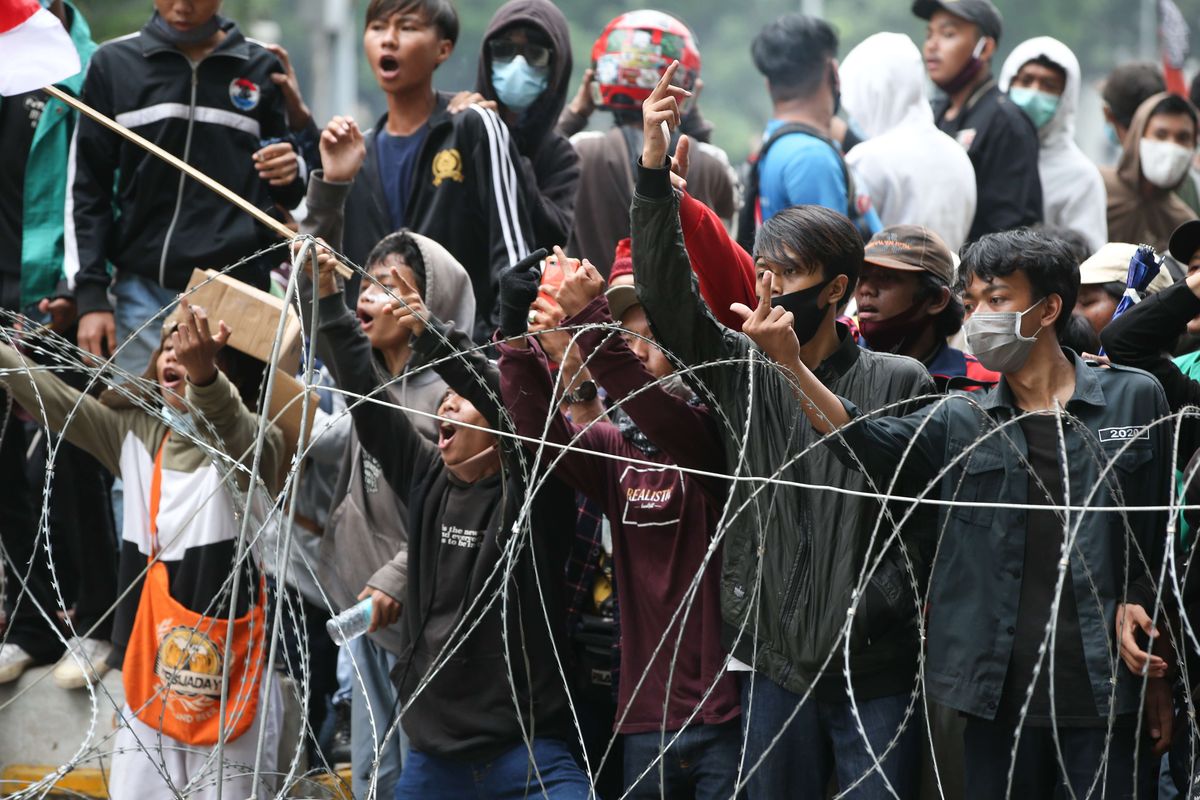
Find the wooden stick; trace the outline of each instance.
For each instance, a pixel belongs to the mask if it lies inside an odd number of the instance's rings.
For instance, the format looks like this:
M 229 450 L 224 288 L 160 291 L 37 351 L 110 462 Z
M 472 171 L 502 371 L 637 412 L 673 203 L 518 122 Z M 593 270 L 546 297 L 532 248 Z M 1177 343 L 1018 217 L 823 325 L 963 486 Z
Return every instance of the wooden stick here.
M 283 238 L 290 241 L 298 235 L 281 221 L 271 216 L 222 184 L 126 127 L 91 107 L 75 97 L 49 84 L 42 88 L 46 93 L 65 103 L 100 124 L 174 167 L 248 214 Z M 338 262 L 338 272 L 346 279 L 354 275 L 350 268 Z

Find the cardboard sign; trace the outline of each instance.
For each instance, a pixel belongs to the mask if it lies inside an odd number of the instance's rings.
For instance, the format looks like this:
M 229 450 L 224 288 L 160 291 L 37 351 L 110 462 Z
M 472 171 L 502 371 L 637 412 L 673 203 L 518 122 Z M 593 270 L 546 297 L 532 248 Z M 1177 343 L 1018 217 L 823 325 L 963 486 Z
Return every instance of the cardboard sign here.
M 191 304 L 203 306 L 213 324 L 222 319 L 232 330 L 228 345 L 263 362 L 269 362 L 280 314 L 286 310 L 282 299 L 212 270 L 193 270 L 186 295 Z M 293 309 L 286 308 L 287 317 L 276 365 L 291 376 L 298 372 L 302 345 L 302 331 L 299 319 Z

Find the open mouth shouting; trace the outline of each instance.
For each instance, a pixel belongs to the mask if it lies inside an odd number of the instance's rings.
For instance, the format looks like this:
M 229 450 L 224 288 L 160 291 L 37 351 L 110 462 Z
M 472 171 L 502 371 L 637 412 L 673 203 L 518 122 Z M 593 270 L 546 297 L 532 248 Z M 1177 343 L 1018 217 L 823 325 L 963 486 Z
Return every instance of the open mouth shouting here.
M 369 331 L 374 321 L 375 316 L 360 305 L 356 309 L 356 315 L 364 332 Z
M 442 451 L 446 450 L 450 445 L 457 433 L 458 427 L 453 423 L 446 421 L 442 421 L 439 426 L 438 448 Z
M 391 81 L 398 77 L 400 69 L 400 64 L 398 59 L 393 55 L 389 53 L 385 53 L 380 58 L 376 69 L 381 80 L 386 81 Z
M 168 366 L 163 369 L 161 380 L 163 388 L 181 395 L 184 393 L 183 384 L 186 378 L 185 372 L 173 366 Z

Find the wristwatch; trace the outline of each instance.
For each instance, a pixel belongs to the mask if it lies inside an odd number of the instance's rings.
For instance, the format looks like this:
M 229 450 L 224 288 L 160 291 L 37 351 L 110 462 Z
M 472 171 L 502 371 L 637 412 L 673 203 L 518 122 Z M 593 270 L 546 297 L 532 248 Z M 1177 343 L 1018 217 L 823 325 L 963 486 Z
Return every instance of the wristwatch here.
M 567 393 L 564 397 L 564 401 L 568 404 L 573 405 L 592 402 L 597 398 L 598 394 L 597 386 L 595 382 L 591 380 L 585 380 L 579 385 L 575 391 Z

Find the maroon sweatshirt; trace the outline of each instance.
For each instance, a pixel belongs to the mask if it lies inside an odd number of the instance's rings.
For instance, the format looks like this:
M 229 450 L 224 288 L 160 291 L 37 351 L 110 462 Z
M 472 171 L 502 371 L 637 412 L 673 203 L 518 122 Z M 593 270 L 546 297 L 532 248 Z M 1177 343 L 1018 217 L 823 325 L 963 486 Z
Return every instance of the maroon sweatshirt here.
M 612 526 L 613 552 L 621 620 L 621 671 L 616 732 L 625 734 L 680 729 L 714 681 L 727 655 L 721 644 L 720 587 L 721 553 L 715 552 L 705 568 L 679 641 L 679 626 L 683 613 L 672 623 L 676 610 L 686 605 L 690 585 L 701 568 L 725 498 L 723 482 L 686 475 L 673 468 L 677 465 L 716 472 L 724 470 L 722 443 L 714 420 L 705 407 L 693 405 L 655 385 L 622 403 L 622 407 L 660 451 L 651 455 L 631 444 L 616 426 L 602 421 L 584 431 L 554 409 L 546 441 L 663 465 L 659 467 L 642 466 L 576 451 L 568 452 L 555 466 L 555 476 L 601 503 Z M 523 349 L 499 344 L 503 399 L 519 434 L 541 438 L 545 429 L 554 384 L 546 357 L 536 345 Z M 654 380 L 620 335 L 588 331 L 577 341 L 593 376 L 615 404 Z M 736 718 L 740 712 L 736 679 L 726 672 L 692 723 L 717 724 Z M 564 324 L 611 323 L 607 302 L 602 296 Z M 664 726 L 663 707 L 677 639 L 679 643 Z M 543 457 L 552 462 L 562 451 L 548 447 Z M 666 456 L 666 452 L 682 454 L 683 463 Z M 635 696 L 634 692 L 644 672 L 646 676 Z

